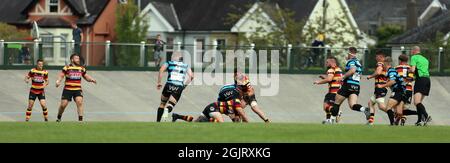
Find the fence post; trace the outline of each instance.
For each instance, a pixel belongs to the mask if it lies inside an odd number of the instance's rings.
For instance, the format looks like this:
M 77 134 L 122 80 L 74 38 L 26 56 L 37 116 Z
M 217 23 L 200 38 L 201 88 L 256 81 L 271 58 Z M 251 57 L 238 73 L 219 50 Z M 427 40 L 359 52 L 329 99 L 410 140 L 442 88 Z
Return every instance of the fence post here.
M 406 54 L 406 51 L 404 46 L 402 46 L 400 47 L 401 51 L 402 54 Z
M 442 48 L 444 47 L 439 47 L 438 62 L 438 70 L 441 74 L 443 71 L 442 63 L 443 59 L 442 58 L 444 49 Z
M 105 44 L 105 65 L 106 67 L 110 66 L 111 62 L 110 64 L 111 57 L 110 54 L 111 56 L 110 51 L 110 47 L 111 43 L 110 40 L 107 40 Z
M 140 66 L 143 67 L 145 66 L 146 59 L 145 52 L 145 41 L 141 41 L 140 44 Z
M 365 73 L 368 69 L 368 64 L 369 50 L 367 46 L 365 47 L 364 48 L 364 54 L 363 69 Z
M 36 39 L 34 41 L 34 48 L 33 61 L 33 65 L 34 65 L 38 64 L 36 62 L 39 57 L 39 41 L 40 40 Z
M 4 44 L 4 40 L 0 40 L 0 65 L 6 65 L 5 58 L 4 49 L 5 51 Z
M 287 62 L 288 70 L 291 71 L 292 69 L 292 63 L 291 65 L 292 59 L 291 51 L 292 49 L 292 44 L 288 44 L 287 49 Z

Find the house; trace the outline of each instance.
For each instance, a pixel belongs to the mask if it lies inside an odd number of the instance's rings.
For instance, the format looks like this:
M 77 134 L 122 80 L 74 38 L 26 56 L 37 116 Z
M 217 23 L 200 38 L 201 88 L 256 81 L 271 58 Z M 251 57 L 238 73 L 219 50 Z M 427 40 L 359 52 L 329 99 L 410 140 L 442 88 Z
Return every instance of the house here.
M 115 11 L 116 7 L 119 2 L 116 0 L 19 0 L 2 0 L 0 3 L 0 22 L 5 22 L 9 24 L 14 25 L 19 29 L 28 30 L 32 29 L 32 24 L 35 20 L 39 27 L 40 39 L 42 42 L 43 54 L 44 58 L 49 65 L 65 65 L 68 61 L 68 57 L 72 52 L 71 46 L 72 32 L 71 23 L 76 22 L 79 27 L 83 29 L 83 42 L 90 42 L 82 46 L 82 55 L 85 59 L 87 65 L 94 66 L 103 64 L 105 56 L 104 48 L 99 48 L 95 43 L 99 42 L 103 43 L 107 40 L 114 40 L 115 36 L 114 30 L 115 22 Z

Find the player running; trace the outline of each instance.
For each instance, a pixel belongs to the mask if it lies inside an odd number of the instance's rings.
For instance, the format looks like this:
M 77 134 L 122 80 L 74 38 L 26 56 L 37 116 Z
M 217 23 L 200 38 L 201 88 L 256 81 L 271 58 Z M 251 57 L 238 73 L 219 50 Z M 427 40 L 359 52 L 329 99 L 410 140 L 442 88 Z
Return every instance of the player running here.
M 416 123 L 417 126 L 426 126 L 429 121 L 430 123 L 431 119 L 431 118 L 426 111 L 425 107 L 422 103 L 425 97 L 429 95 L 431 84 L 430 80 L 429 67 L 429 62 L 421 53 L 420 47 L 418 46 L 414 46 L 411 52 L 412 55 L 410 63 L 411 67 L 411 73 L 412 71 L 415 75 L 414 94 L 414 104 L 416 105 L 418 116 L 418 120 Z
M 334 104 L 336 95 L 341 86 L 342 70 L 338 67 L 337 63 L 337 59 L 332 56 L 327 58 L 326 63 L 326 65 L 328 68 L 326 77 L 321 75 L 320 78 L 323 80 L 318 80 L 314 82 L 314 84 L 319 85 L 324 84 L 328 84 L 329 90 L 328 88 L 328 93 L 326 94 L 324 99 L 323 108 L 326 114 L 326 119 L 322 122 L 325 124 L 330 124 L 332 123 L 331 116 L 331 110 L 330 110 L 333 105 Z
M 413 110 L 410 110 L 409 107 L 410 106 L 413 92 L 412 87 L 412 83 L 414 79 L 414 74 L 410 71 L 411 67 L 408 64 L 408 56 L 404 54 L 403 54 L 399 56 L 399 65 L 395 67 L 396 70 L 399 76 L 402 76 L 406 83 L 406 88 L 404 95 L 405 96 L 403 100 L 404 104 L 403 111 L 403 115 L 401 118 L 400 124 L 404 127 L 407 118 L 405 117 L 408 115 L 417 115 L 417 112 Z
M 389 118 L 390 124 L 391 125 L 397 124 L 394 119 L 399 119 L 403 114 L 403 109 L 404 93 L 406 89 L 406 85 L 404 81 L 403 76 L 398 75 L 396 69 L 391 66 L 392 60 L 390 57 L 385 57 L 384 67 L 387 71 L 387 76 L 386 74 L 388 81 L 384 84 L 380 84 L 376 86 L 379 88 L 390 88 L 392 92 L 392 94 L 389 100 L 388 101 L 387 108 L 384 110 L 387 114 Z M 393 108 L 396 112 L 396 114 L 394 114 Z
M 167 69 L 168 73 L 167 81 L 162 92 L 160 105 L 157 111 L 157 122 L 160 122 L 163 117 L 164 119 L 168 118 L 168 114 L 172 112 L 173 109 L 179 100 L 181 96 L 182 92 L 189 83 L 193 80 L 194 76 L 192 71 L 189 65 L 183 62 L 182 61 L 182 56 L 180 52 L 175 52 L 172 56 L 172 60 L 164 63 L 160 68 L 157 83 L 157 90 L 160 90 L 162 87 L 161 81 L 164 73 Z
M 248 76 L 247 76 L 242 73 L 237 71 L 237 68 L 234 73 L 234 76 L 235 84 L 238 84 L 237 80 L 238 81 L 242 81 L 242 85 L 241 87 L 242 91 L 241 104 L 244 109 L 249 104 L 253 112 L 257 114 L 264 122 L 270 122 L 270 121 L 265 115 L 265 114 L 260 108 L 257 102 L 254 88 L 253 87 L 250 83 Z M 235 122 L 239 122 L 241 117 L 237 116 L 233 118 Z
M 82 77 L 87 81 L 92 83 L 97 84 L 97 81 L 89 75 L 87 73 L 85 67 L 80 64 L 80 56 L 77 54 L 73 54 L 70 56 L 71 64 L 64 66 L 56 81 L 56 87 L 59 87 L 61 84 L 61 80 L 65 77 L 65 84 L 64 89 L 62 95 L 56 122 L 60 122 L 65 109 L 70 101 L 74 100 L 77 106 L 78 121 L 83 121 L 84 110 L 83 105 L 83 94 L 81 85 Z
M 386 88 L 378 88 L 378 85 L 385 84 L 387 79 L 386 76 L 386 69 L 384 68 L 384 64 L 385 54 L 381 51 L 377 51 L 376 54 L 376 58 L 375 58 L 377 62 L 375 72 L 367 77 L 368 80 L 374 78 L 375 78 L 375 85 L 374 94 L 370 99 L 368 103 L 368 105 L 370 109 L 370 116 L 367 124 L 372 125 L 373 125 L 374 121 L 375 111 L 375 104 L 377 104 L 378 108 L 381 110 L 386 110 L 385 101 L 385 97 L 388 91 Z
M 24 81 L 27 83 L 32 82 L 29 94 L 29 98 L 28 107 L 26 113 L 26 119 L 27 123 L 30 120 L 32 112 L 32 109 L 36 99 L 37 97 L 39 101 L 43 112 L 44 119 L 47 123 L 48 119 L 48 110 L 46 105 L 45 94 L 44 88 L 48 85 L 48 71 L 44 69 L 44 62 L 41 58 L 37 60 L 37 65 L 36 67 L 31 69 L 25 76 L 25 77 Z
M 362 112 L 364 113 L 367 120 L 370 116 L 370 110 L 357 103 L 358 96 L 360 91 L 360 80 L 362 73 L 362 66 L 356 56 L 357 51 L 355 47 L 350 47 L 347 59 L 348 60 L 345 67 L 346 72 L 341 79 L 343 79 L 343 83 L 336 96 L 335 101 L 332 108 L 330 109 L 332 114 L 331 119 L 333 124 L 336 122 L 336 118 L 338 115 L 340 106 L 345 99 L 348 99 L 348 103 L 350 108 L 355 111 Z

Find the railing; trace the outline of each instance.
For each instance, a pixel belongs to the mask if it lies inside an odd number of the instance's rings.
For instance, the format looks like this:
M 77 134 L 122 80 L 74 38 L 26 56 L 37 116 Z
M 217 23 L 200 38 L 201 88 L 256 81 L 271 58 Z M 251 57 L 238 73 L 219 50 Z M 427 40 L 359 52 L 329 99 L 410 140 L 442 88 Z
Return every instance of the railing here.
M 188 44 L 183 44 L 179 43 L 165 45 L 161 56 L 163 61 L 170 59 L 172 54 L 177 51 L 181 51 L 184 56 L 185 61 L 189 61 L 192 67 L 200 67 L 204 68 L 212 63 L 211 59 L 207 57 L 210 52 L 221 56 L 219 62 L 224 67 L 236 66 L 234 62 L 242 61 L 248 69 L 250 63 L 252 51 L 259 57 L 263 53 L 267 53 L 267 59 L 270 63 L 272 53 L 277 53 L 279 56 L 279 68 L 280 72 L 293 73 L 322 73 L 326 68 L 324 63 L 327 56 L 336 56 L 340 62 L 342 68 L 347 52 L 347 48 L 325 47 L 309 47 L 288 45 L 284 46 L 261 46 L 253 44 L 242 46 L 220 46 L 215 42 L 209 45 L 200 45 L 196 43 Z M 143 68 L 155 69 L 156 65 L 155 60 L 154 44 L 149 44 L 144 42 L 136 43 L 115 43 L 107 41 L 105 42 L 85 42 L 81 43 L 81 54 L 83 58 L 83 64 L 87 66 L 107 69 L 112 68 L 118 69 Z M 70 63 L 69 56 L 74 52 L 75 44 L 73 41 L 69 42 L 42 42 L 38 41 L 30 42 L 6 42 L 0 39 L 0 68 L 4 69 L 22 67 L 29 67 L 36 64 L 37 58 L 43 58 L 48 66 L 60 66 Z M 375 51 L 382 50 L 387 56 L 391 56 L 396 64 L 399 54 L 410 54 L 410 47 L 395 47 L 391 48 L 358 48 L 358 55 L 363 65 L 366 74 L 375 68 Z M 430 61 L 430 71 L 435 74 L 450 74 L 450 55 L 448 55 L 448 49 L 441 48 L 437 49 L 422 48 L 422 52 Z M 240 52 L 244 53 L 245 60 L 238 60 L 233 56 Z

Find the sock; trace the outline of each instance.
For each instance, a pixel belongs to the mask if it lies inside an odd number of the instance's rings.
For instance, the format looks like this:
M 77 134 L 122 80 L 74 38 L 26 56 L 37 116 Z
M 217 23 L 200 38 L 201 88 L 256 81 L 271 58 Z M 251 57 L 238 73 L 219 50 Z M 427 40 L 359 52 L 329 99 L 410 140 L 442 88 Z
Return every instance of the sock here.
M 173 109 L 173 108 L 175 105 L 176 104 L 170 101 L 168 103 L 167 110 L 168 108 L 168 113 L 171 113 Z
M 26 120 L 28 121 L 30 119 L 32 112 L 32 108 L 28 108 L 26 112 Z
M 425 120 L 423 119 L 428 117 L 428 115 L 426 111 L 425 106 L 421 103 L 417 104 L 416 106 L 418 114 L 418 118 L 422 121 L 423 121 Z
M 83 116 L 78 116 L 78 121 L 83 121 Z
M 62 114 L 58 114 L 57 116 L 57 120 L 58 118 L 59 120 L 62 118 Z
M 355 104 L 354 106 L 353 104 L 352 110 L 362 112 L 366 111 L 365 110 L 365 108 L 359 104 Z
M 163 114 L 164 112 L 164 108 L 158 108 L 157 113 L 157 122 L 160 122 Z
M 340 105 L 338 104 L 333 104 L 333 106 L 330 111 L 331 111 L 332 116 L 334 116 L 334 117 L 338 116 L 339 110 Z
M 188 122 L 192 122 L 193 118 L 192 116 L 181 116 L 181 118 L 179 118 Z
M 412 111 L 414 110 L 405 109 L 407 110 L 403 110 L 403 115 L 407 116 L 408 115 L 417 115 L 418 114 L 417 111 Z
M 371 113 L 369 119 L 368 118 L 369 122 L 373 122 L 374 120 L 374 113 Z
M 391 110 L 389 110 L 385 113 L 387 113 L 390 121 L 390 124 L 393 125 L 394 123 L 394 118 L 395 116 L 393 111 Z
M 48 109 L 47 108 L 43 108 L 43 113 L 44 119 L 48 119 Z
M 327 105 L 326 109 L 325 107 L 326 119 L 330 119 L 331 115 L 331 107 L 333 106 Z

